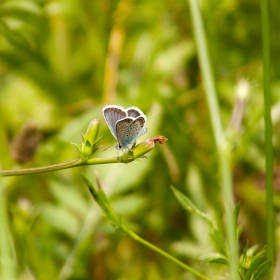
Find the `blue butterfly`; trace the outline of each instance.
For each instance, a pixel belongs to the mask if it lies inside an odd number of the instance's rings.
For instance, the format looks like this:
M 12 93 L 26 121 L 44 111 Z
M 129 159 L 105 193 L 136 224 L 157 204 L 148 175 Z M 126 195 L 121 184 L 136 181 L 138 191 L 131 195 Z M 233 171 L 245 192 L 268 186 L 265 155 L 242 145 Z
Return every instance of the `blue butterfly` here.
M 125 109 L 119 106 L 112 105 L 108 105 L 103 108 L 103 114 L 107 124 L 111 132 L 115 138 L 119 142 L 116 146 L 117 149 L 122 149 L 129 148 L 134 145 L 137 139 L 145 133 L 146 133 L 148 129 L 144 127 L 145 123 L 147 119 L 141 110 L 136 107 L 131 107 L 125 110 Z

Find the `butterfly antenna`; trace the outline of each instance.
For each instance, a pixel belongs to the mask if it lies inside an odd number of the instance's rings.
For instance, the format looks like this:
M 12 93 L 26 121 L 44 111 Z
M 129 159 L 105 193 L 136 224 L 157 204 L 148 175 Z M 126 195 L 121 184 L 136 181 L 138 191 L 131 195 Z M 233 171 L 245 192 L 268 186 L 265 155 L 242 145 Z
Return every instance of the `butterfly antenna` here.
M 103 152 L 112 147 L 113 146 L 115 145 L 113 144 L 109 146 L 102 150 L 102 152 Z

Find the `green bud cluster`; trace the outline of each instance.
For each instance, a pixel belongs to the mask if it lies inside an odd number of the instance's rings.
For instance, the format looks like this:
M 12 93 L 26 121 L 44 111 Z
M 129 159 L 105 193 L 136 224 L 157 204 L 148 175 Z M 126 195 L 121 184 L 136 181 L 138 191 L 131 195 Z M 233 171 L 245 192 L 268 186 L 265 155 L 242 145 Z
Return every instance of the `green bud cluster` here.
M 97 150 L 99 146 L 97 144 L 98 139 L 97 138 L 99 130 L 100 123 L 99 122 L 97 119 L 93 119 L 90 123 L 86 131 L 85 135 L 82 135 L 83 140 L 83 144 L 71 143 L 78 147 L 79 150 L 81 155 L 81 159 L 84 161 L 87 161 Z

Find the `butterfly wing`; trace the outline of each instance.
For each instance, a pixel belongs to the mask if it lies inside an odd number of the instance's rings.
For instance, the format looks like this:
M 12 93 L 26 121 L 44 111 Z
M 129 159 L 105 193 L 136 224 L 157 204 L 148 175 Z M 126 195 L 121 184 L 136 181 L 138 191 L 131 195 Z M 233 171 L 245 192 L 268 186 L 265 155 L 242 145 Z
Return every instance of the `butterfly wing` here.
M 103 109 L 103 114 L 106 122 L 111 132 L 115 138 L 115 139 L 119 140 L 118 139 L 116 132 L 116 123 L 120 120 L 126 117 L 126 112 L 123 108 L 119 106 L 115 106 L 109 105 L 110 106 L 105 106 Z
M 140 109 L 136 107 L 128 107 L 130 108 L 126 109 L 127 115 L 129 117 L 136 118 L 140 116 L 142 116 L 145 120 L 146 123 L 146 117 Z
M 134 144 L 139 135 L 140 134 L 144 134 L 147 130 L 144 129 L 142 133 L 143 126 L 145 125 L 145 118 L 142 116 L 140 116 L 135 119 L 129 117 L 119 120 L 116 124 L 116 129 L 117 139 L 119 142 L 121 148 L 126 148 L 129 146 Z
M 148 128 L 142 128 L 139 133 L 137 137 L 138 139 L 140 137 L 148 131 Z
M 116 123 L 116 132 L 117 140 L 119 141 L 120 147 L 124 148 L 123 147 L 125 144 L 125 140 L 127 137 L 129 125 L 133 122 L 134 119 L 129 117 L 128 117 L 125 118 L 120 120 Z
M 135 107 L 130 107 L 126 110 L 129 117 L 138 118 L 136 117 L 142 116 L 144 118 L 144 122 L 148 121 L 147 120 L 146 116 L 144 114 L 139 108 Z M 141 137 L 141 136 L 147 132 L 148 128 L 142 128 L 138 134 L 137 138 Z

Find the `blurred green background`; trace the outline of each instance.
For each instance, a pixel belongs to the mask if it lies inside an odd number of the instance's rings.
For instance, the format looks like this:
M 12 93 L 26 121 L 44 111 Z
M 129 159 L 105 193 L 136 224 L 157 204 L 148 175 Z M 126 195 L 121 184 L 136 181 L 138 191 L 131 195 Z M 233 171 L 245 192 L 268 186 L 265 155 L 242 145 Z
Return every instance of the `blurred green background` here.
M 143 247 L 113 228 L 93 201 L 80 176 L 82 171 L 94 182 L 94 168 L 98 171 L 104 189 L 117 213 L 143 238 L 177 257 L 190 266 L 209 275 L 227 275 L 224 265 L 208 265 L 199 258 L 208 253 L 218 251 L 208 235 L 208 226 L 198 218 L 185 212 L 171 192 L 171 184 L 189 197 L 198 208 L 216 218 L 223 228 L 224 222 L 216 149 L 200 72 L 189 10 L 188 1 L 166 1 L 129 0 L 114 1 L 72 0 L 0 0 L 0 152 L 2 169 L 22 168 L 48 165 L 78 158 L 79 152 L 70 142 L 81 142 L 81 136 L 92 119 L 97 118 L 101 121 L 100 142 L 104 148 L 116 143 L 102 116 L 103 105 L 114 104 L 125 107 L 137 106 L 147 115 L 149 132 L 140 139 L 162 135 L 169 139 L 165 146 L 157 146 L 148 154 L 148 158 L 125 165 L 121 164 L 82 167 L 50 173 L 6 178 L 1 178 L 0 225 L 1 274 L 10 279 L 134 279 L 197 279 L 169 261 Z M 236 202 L 241 201 L 240 222 L 243 228 L 240 239 L 240 249 L 249 238 L 250 245 L 265 245 L 264 142 L 262 79 L 262 54 L 260 8 L 259 1 L 248 0 L 216 1 L 201 1 L 209 49 L 224 126 L 234 145 L 232 167 Z M 279 18 L 280 2 L 275 0 L 270 7 L 272 74 L 272 87 L 275 170 L 275 192 L 280 190 L 280 170 L 277 166 L 280 152 L 279 132 L 280 126 L 280 58 L 279 54 L 280 38 Z M 98 150 L 97 157 L 117 156 L 115 147 L 104 151 Z M 275 195 L 275 210 L 280 209 L 280 199 Z

